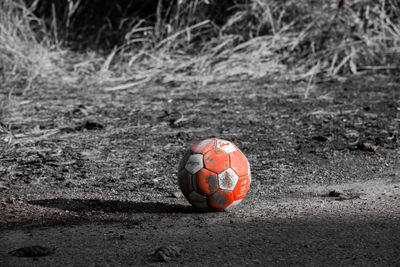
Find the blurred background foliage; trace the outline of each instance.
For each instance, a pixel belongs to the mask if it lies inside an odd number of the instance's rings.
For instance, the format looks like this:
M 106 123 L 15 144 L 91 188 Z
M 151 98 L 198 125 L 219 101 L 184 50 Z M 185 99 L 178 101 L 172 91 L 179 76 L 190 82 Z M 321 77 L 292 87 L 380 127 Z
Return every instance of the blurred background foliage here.
M 27 85 L 40 76 L 63 72 L 72 67 L 76 72 L 82 62 L 91 65 L 83 71 L 80 67 L 79 75 L 101 71 L 112 71 L 123 75 L 126 81 L 135 75 L 148 82 L 161 73 L 179 74 L 186 73 L 182 80 L 198 75 L 205 79 L 222 75 L 221 69 L 227 66 L 236 66 L 232 72 L 224 76 L 244 75 L 250 77 L 259 77 L 289 69 L 305 78 L 317 75 L 332 76 L 371 71 L 389 73 L 399 70 L 400 48 L 400 2 L 396 0 L 306 0 L 302 1 L 290 0 L 119 0 L 112 1 L 92 0 L 1 0 L 0 5 L 0 73 L 3 80 L 23 79 Z M 147 79 L 149 72 L 138 72 L 154 69 L 154 77 Z M 162 77 L 168 81 L 172 76 Z
M 125 42 L 136 41 L 135 44 L 148 46 L 148 41 L 157 42 L 175 32 L 205 21 L 213 25 L 214 31 L 206 33 L 204 37 L 216 36 L 219 32 L 215 29 L 223 26 L 236 9 L 239 1 L 226 0 L 216 1 L 208 1 L 198 0 L 194 1 L 124 0 L 111 1 L 93 0 L 26 0 L 25 2 L 36 16 L 44 20 L 48 29 L 53 35 L 52 37 L 78 48 L 112 48 Z M 194 42 L 203 40 L 197 38 Z

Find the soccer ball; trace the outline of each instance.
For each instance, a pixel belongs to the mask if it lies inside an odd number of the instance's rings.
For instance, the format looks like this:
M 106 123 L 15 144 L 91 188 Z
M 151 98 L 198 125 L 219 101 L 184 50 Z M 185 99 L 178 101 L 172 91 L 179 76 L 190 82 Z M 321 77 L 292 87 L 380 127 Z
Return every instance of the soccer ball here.
M 178 170 L 178 178 L 179 186 L 183 194 L 190 203 L 196 208 L 203 211 L 221 211 L 235 206 L 239 204 L 245 196 L 249 188 L 251 181 L 250 167 L 247 159 L 237 146 L 228 141 L 219 139 L 206 139 L 196 144 L 187 151 L 180 162 Z

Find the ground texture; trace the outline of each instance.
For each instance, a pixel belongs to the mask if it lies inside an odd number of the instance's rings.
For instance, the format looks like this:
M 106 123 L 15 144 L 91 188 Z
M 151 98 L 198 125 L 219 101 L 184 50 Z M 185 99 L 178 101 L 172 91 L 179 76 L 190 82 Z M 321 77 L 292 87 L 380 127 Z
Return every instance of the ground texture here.
M 283 82 L 268 78 L 252 81 L 232 81 L 225 84 L 208 84 L 184 86 L 156 84 L 140 90 L 105 92 L 95 86 L 43 87 L 23 92 L 15 88 L 10 96 L 8 88 L 2 88 L 0 115 L 0 266 L 48 266 L 183 265 L 320 265 L 324 264 L 355 265 L 397 265 L 400 261 L 400 135 L 400 81 L 393 78 L 373 76 L 365 76 L 341 81 L 318 82 L 308 93 L 306 82 Z M 188 146 L 208 137 L 217 137 L 232 141 L 246 154 L 251 165 L 253 177 L 251 188 L 244 201 L 230 212 L 200 213 L 194 211 L 179 192 L 176 175 L 178 162 Z M 55 249 L 53 254 L 42 257 L 17 257 L 7 252 L 33 244 Z M 166 247 L 165 256 L 150 255 L 162 246 Z

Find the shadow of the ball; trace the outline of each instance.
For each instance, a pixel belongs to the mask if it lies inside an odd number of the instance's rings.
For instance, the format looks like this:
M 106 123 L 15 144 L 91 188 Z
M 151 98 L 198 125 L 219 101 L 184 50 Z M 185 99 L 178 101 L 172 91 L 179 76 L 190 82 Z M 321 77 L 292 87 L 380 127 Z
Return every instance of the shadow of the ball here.
M 68 199 L 58 198 L 56 199 L 46 199 L 29 201 L 30 204 L 70 211 L 79 212 L 93 212 L 116 213 L 187 213 L 199 212 L 191 206 L 187 205 L 163 203 L 159 202 L 137 202 L 113 200 L 85 199 Z

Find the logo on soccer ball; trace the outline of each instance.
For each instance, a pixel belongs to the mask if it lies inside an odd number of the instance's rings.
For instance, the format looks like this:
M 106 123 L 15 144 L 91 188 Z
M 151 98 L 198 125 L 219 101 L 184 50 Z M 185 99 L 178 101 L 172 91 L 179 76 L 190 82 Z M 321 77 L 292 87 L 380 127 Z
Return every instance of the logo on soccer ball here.
M 239 204 L 245 196 L 249 188 L 251 181 L 250 167 L 247 159 L 243 153 L 232 143 L 226 140 L 214 139 L 207 139 L 198 143 L 187 151 L 183 157 L 179 165 L 178 176 L 178 180 L 181 191 L 188 201 L 197 209 L 208 211 L 219 211 L 231 208 Z

